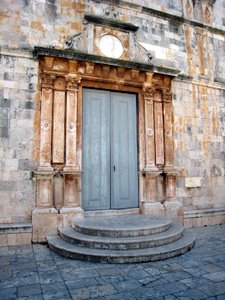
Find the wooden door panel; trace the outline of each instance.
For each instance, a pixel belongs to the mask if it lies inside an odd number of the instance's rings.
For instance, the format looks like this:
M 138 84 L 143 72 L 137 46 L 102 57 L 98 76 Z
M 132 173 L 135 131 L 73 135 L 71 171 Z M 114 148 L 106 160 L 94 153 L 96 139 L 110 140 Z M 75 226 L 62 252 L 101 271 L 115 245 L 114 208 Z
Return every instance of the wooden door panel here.
M 111 209 L 138 207 L 138 189 L 137 166 L 137 143 L 136 120 L 136 96 L 131 94 L 113 93 L 112 91 L 111 96 Z
M 110 209 L 110 129 L 110 96 L 109 92 L 89 89 L 84 89 L 83 96 L 83 169 L 84 173 L 82 182 L 83 196 L 83 206 L 85 210 L 104 209 Z

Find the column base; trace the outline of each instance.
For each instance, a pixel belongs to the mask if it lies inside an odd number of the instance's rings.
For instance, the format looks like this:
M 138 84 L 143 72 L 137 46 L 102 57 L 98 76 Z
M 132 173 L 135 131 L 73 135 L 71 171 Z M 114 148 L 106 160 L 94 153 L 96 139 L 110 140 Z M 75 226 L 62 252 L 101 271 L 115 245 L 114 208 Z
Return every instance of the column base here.
M 84 210 L 80 207 L 63 207 L 60 209 L 60 213 L 62 220 L 62 227 L 70 226 L 75 227 L 75 219 L 78 218 L 82 218 L 84 215 Z
M 32 226 L 33 224 L 32 242 L 38 243 L 45 242 L 46 242 L 46 236 L 49 235 L 57 235 L 57 228 L 61 226 L 62 222 L 61 217 L 58 213 L 58 211 L 54 208 L 35 208 L 32 213 Z
M 178 201 L 174 199 L 174 200 L 165 201 L 163 204 L 164 204 L 165 210 L 166 215 L 170 218 L 174 220 L 178 220 L 183 222 L 184 216 L 183 205 Z
M 165 208 L 162 204 L 158 202 L 157 204 L 157 202 L 153 203 L 146 202 L 142 202 L 140 206 L 140 212 L 143 214 L 160 215 L 165 215 Z

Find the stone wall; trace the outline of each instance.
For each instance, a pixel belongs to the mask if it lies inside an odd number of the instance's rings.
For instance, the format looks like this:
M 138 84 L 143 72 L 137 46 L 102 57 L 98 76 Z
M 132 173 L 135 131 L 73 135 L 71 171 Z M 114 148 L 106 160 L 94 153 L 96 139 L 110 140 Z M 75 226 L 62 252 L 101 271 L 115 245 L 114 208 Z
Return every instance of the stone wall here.
M 0 4 L 0 20 L 1 24 L 0 43 L 1 50 L 0 62 L 1 66 L 0 83 L 0 140 L 1 144 L 0 153 L 0 223 L 31 223 L 31 212 L 35 205 L 35 182 L 31 173 L 38 165 L 38 128 L 39 122 L 38 61 L 33 58 L 32 51 L 35 46 L 52 47 L 63 49 L 63 42 L 75 34 L 83 31 L 86 25 L 84 19 L 84 14 L 100 15 L 104 17 L 131 23 L 140 27 L 136 34 L 137 39 L 153 56 L 152 64 L 173 68 L 180 69 L 180 76 L 173 80 L 173 85 L 175 164 L 180 173 L 177 185 L 177 195 L 187 212 L 221 210 L 220 216 L 224 214 L 225 206 L 225 133 L 224 129 L 225 115 L 225 45 L 225 21 L 224 14 L 225 0 L 204 1 L 182 0 L 177 1 L 169 0 L 160 1 L 132 0 L 120 1 L 76 0 L 27 0 L 9 1 L 3 0 Z M 204 225 L 190 223 L 186 221 L 187 226 Z M 204 223 L 214 223 L 208 219 Z M 224 218 L 217 221 L 222 222 Z

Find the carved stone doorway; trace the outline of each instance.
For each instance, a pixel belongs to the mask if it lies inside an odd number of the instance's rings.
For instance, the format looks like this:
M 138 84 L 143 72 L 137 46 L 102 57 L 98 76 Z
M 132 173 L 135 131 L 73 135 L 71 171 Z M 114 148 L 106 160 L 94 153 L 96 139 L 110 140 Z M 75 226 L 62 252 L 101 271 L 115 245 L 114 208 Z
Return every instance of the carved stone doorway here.
M 181 216 L 182 208 L 176 200 L 176 173 L 174 169 L 173 122 L 173 112 L 171 88 L 172 76 L 149 71 L 150 67 L 142 64 L 109 60 L 107 59 L 94 62 L 95 58 L 78 54 L 74 57 L 74 52 L 44 49 L 40 48 L 38 52 L 40 67 L 40 90 L 39 94 L 40 108 L 40 116 L 36 119 L 41 123 L 37 127 L 36 138 L 39 142 L 39 168 L 34 172 L 37 184 L 37 206 L 33 212 L 33 241 L 44 241 L 47 234 L 55 234 L 58 227 L 73 225 L 75 217 L 83 215 L 82 192 L 82 157 L 83 153 L 82 140 L 83 90 L 89 88 L 109 90 L 135 94 L 137 98 L 138 175 L 139 189 L 139 209 L 142 214 L 166 214 L 175 218 Z M 93 61 L 86 61 L 89 57 Z

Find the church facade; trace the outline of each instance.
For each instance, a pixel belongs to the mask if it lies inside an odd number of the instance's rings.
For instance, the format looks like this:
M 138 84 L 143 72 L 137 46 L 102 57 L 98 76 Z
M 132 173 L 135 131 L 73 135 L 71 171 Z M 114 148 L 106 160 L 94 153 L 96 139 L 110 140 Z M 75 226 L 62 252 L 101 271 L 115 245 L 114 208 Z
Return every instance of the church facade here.
M 0 209 L 0 245 L 12 245 L 34 242 L 45 242 L 47 235 L 55 235 L 59 227 L 74 226 L 76 219 L 88 215 L 94 216 L 139 213 L 145 215 L 165 215 L 172 219 L 180 220 L 187 228 L 225 223 L 225 20 L 223 15 L 225 0 L 188 0 L 140 1 L 58 0 L 21 0 L 16 2 L 4 1 L 0 4 L 1 20 L 0 62 L 2 71 L 0 81 L 1 130 Z

